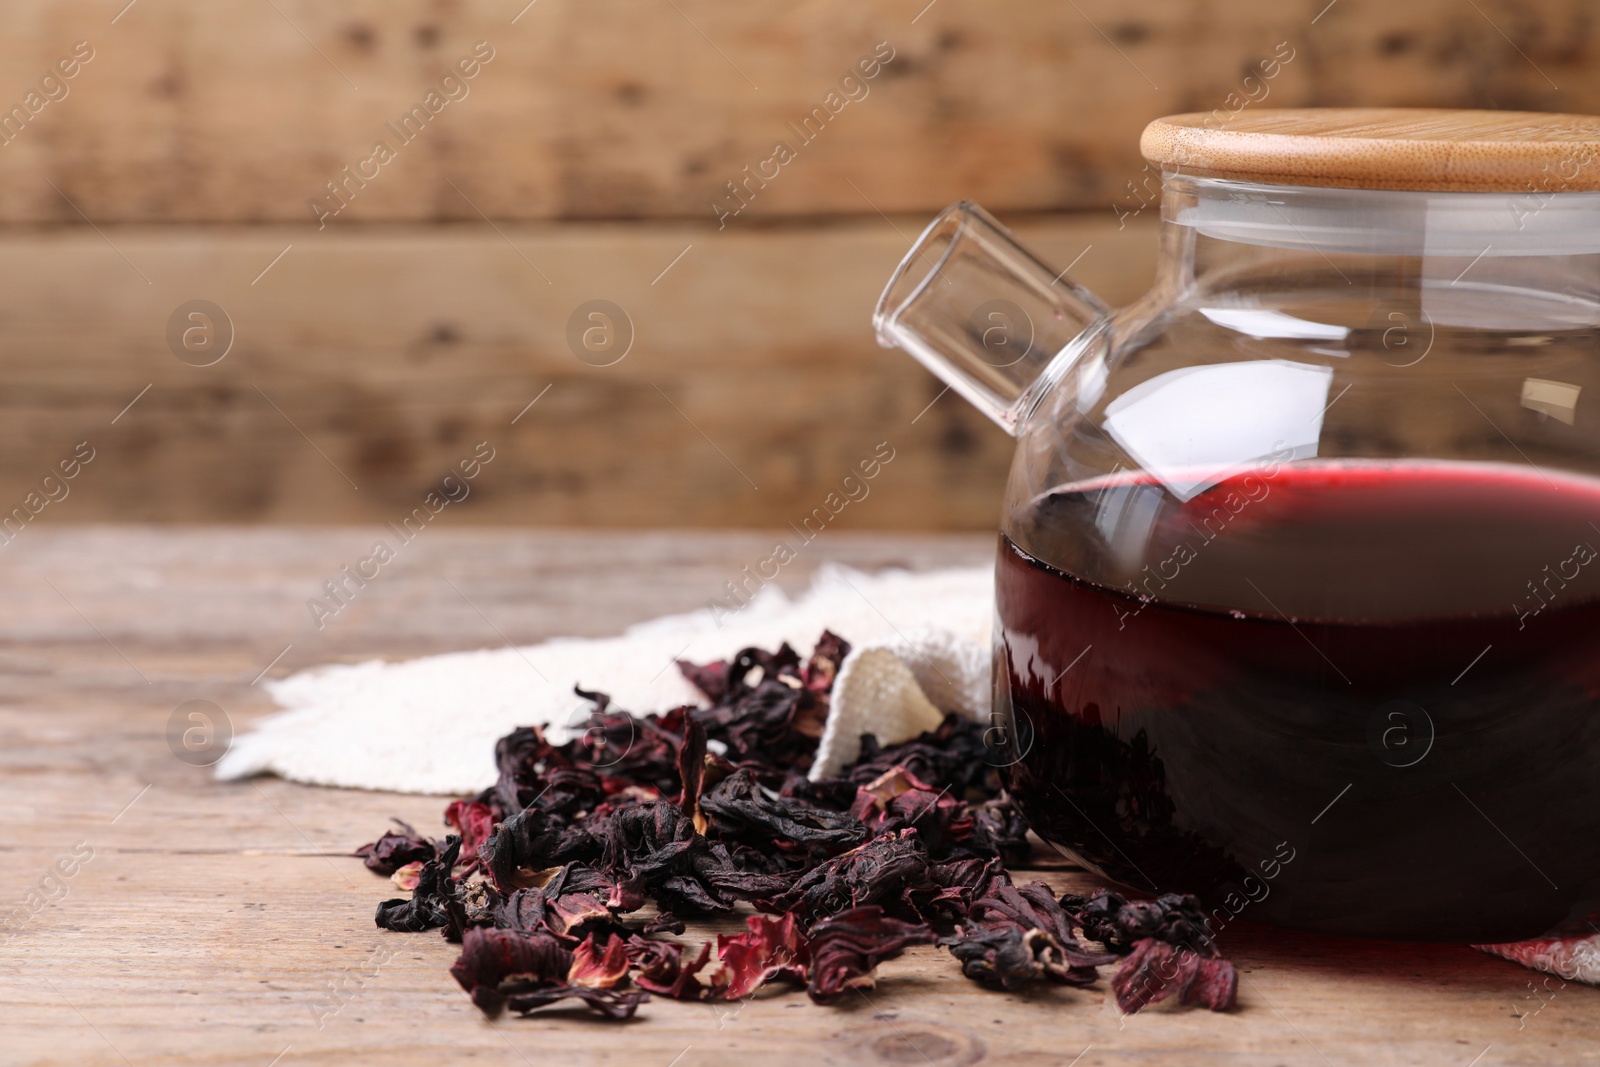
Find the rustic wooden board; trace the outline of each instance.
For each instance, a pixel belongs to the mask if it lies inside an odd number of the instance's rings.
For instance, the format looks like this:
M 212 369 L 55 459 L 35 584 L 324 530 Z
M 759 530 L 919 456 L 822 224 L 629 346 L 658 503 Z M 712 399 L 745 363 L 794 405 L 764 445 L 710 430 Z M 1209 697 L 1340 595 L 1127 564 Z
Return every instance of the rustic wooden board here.
M 567 225 L 491 228 L 487 224 L 316 232 L 301 228 L 122 228 L 28 233 L 0 243 L 0 515 L 6 514 L 83 440 L 97 452 L 62 502 L 45 506 L 37 523 L 125 520 L 399 523 L 482 440 L 495 452 L 463 503 L 440 514 L 440 523 L 782 527 L 816 508 L 883 441 L 896 453 L 866 498 L 838 516 L 845 527 L 991 529 L 996 522 L 1011 440 L 963 403 L 940 384 L 905 355 L 877 347 L 869 321 L 878 293 L 924 219 L 873 220 L 816 227 L 721 231 L 710 225 Z M 1156 248 L 1150 213 L 1121 228 L 1111 216 L 1023 222 L 1023 237 L 1113 301 L 1131 300 L 1149 284 Z M 215 302 L 233 324 L 233 348 L 214 366 L 194 367 L 174 356 L 167 323 L 177 307 L 197 298 Z M 582 362 L 569 345 L 569 318 L 590 299 L 612 300 L 633 323 L 633 348 L 613 366 L 607 353 Z
M 1600 108 L 1600 83 L 1592 74 L 1600 32 L 1588 0 L 1413 0 L 1164 2 L 1131 7 L 1116 0 L 958 2 L 821 0 L 778 10 L 695 0 L 502 0 L 219 3 L 178 0 L 18 0 L 0 18 L 0 100 L 16 104 L 81 39 L 95 58 L 0 151 L 0 221 L 136 221 L 310 221 L 308 201 L 385 139 L 396 152 L 330 225 L 379 220 L 555 219 L 641 217 L 715 218 L 710 202 L 786 140 L 797 153 L 733 224 L 765 217 L 931 210 L 966 194 L 1003 209 L 1109 209 L 1139 177 L 1138 131 L 1161 114 L 1231 107 L 1229 93 L 1256 106 L 1471 106 L 1589 112 Z M 387 131 L 482 40 L 496 57 L 406 145 Z M 896 57 L 807 144 L 790 131 L 881 41 Z M 1268 82 L 1248 81 L 1283 41 L 1294 58 Z
M 878 988 L 836 1009 L 816 1008 L 796 993 L 777 993 L 719 1010 L 652 1000 L 633 1024 L 615 1028 L 565 1010 L 486 1023 L 447 976 L 454 949 L 432 935 L 387 935 L 371 927 L 372 907 L 391 887 L 344 854 L 396 815 L 434 826 L 438 799 L 301 787 L 273 780 L 220 785 L 171 756 L 162 733 L 172 708 L 187 699 L 213 699 L 242 725 L 269 705 L 251 679 L 293 638 L 272 675 L 319 662 L 465 648 L 563 633 L 604 633 L 643 616 L 693 607 L 766 543 L 760 534 L 567 534 L 445 530 L 417 542 L 354 609 L 314 638 L 296 618 L 307 587 L 366 543 L 360 531 L 185 531 L 95 527 L 42 531 L 0 552 L 0 578 L 13 608 L 0 617 L 0 906 L 20 901 L 58 856 L 87 841 L 95 855 L 0 953 L 0 1060 L 27 1065 L 384 1064 L 599 1062 L 648 1065 L 839 1064 L 1291 1064 L 1539 1064 L 1593 1060 L 1600 1034 L 1595 990 L 1552 982 L 1540 1001 L 1529 989 L 1529 971 L 1459 946 L 1402 945 L 1306 936 L 1235 923 L 1225 945 L 1243 969 L 1240 1011 L 1226 1016 L 1161 1008 L 1121 1018 L 1103 988 L 1010 996 L 977 990 L 939 950 L 919 950 L 882 968 Z M 825 557 L 868 567 L 973 564 L 989 557 L 988 539 L 834 534 L 782 576 L 792 587 Z M 1055 886 L 1087 886 L 1085 875 L 1044 854 L 1039 874 Z M 457 583 L 493 623 L 463 607 L 444 579 Z

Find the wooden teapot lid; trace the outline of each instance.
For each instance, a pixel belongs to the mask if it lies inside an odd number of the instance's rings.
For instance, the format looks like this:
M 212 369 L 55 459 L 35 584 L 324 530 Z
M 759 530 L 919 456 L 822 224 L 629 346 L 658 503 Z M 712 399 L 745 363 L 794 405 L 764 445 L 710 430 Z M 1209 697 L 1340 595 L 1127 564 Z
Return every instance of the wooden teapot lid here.
M 1540 193 L 1600 190 L 1600 117 L 1550 113 L 1474 110 L 1369 108 L 1365 109 L 1270 109 L 1182 114 L 1153 121 L 1140 139 L 1143 156 L 1165 172 L 1282 185 L 1398 190 Z

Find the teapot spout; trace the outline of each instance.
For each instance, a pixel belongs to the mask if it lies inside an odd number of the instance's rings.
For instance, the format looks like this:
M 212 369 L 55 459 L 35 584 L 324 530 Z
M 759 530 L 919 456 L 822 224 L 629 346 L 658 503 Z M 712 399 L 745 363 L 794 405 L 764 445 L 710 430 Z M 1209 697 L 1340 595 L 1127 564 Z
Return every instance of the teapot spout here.
M 1015 436 L 1035 406 L 1084 346 L 1073 342 L 1098 332 L 1110 315 L 1108 307 L 1088 291 L 1045 265 L 1015 241 L 1010 232 L 977 204 L 963 200 L 944 210 L 925 230 L 897 268 L 879 300 L 873 319 L 879 344 L 904 349 L 995 422 Z

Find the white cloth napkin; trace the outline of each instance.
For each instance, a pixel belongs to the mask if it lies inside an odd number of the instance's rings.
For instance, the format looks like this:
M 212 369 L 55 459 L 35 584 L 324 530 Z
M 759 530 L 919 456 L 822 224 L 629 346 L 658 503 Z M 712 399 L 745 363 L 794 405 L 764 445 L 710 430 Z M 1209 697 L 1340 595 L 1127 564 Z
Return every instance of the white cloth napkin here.
M 814 775 L 836 772 L 857 757 L 860 732 L 873 731 L 887 744 L 935 727 L 948 710 L 976 716 L 987 713 L 993 585 L 988 567 L 917 573 L 890 570 L 873 576 L 831 564 L 821 569 L 807 594 L 792 601 L 773 585 L 765 586 L 742 610 L 719 617 L 709 609 L 644 622 L 611 639 L 555 639 L 536 646 L 436 655 L 404 662 L 324 666 L 267 684 L 269 693 L 285 709 L 236 739 L 215 770 L 225 780 L 264 772 L 311 784 L 463 796 L 494 784 L 493 743 L 519 725 L 537 724 L 582 731 L 590 706 L 573 692 L 575 685 L 608 693 L 617 708 L 646 713 L 702 700 L 673 664 L 680 659 L 698 663 L 728 658 L 747 646 L 774 648 L 786 640 L 804 657 L 826 628 L 853 644 L 838 677 Z
M 253 732 L 240 736 L 215 769 L 222 780 L 266 773 L 313 784 L 428 794 L 467 795 L 494 783 L 493 742 L 519 725 L 551 725 L 554 735 L 585 725 L 590 705 L 573 692 L 574 684 L 607 692 L 620 708 L 644 713 L 700 700 L 673 664 L 726 659 L 747 646 L 775 648 L 785 640 L 804 657 L 825 628 L 844 636 L 853 646 L 838 674 L 813 776 L 835 773 L 856 759 L 863 731 L 891 744 L 937 726 L 946 711 L 980 718 L 988 711 L 993 588 L 990 568 L 868 574 L 831 564 L 821 569 L 808 593 L 794 601 L 768 584 L 741 611 L 718 618 L 710 609 L 644 622 L 611 639 L 555 639 L 536 646 L 437 655 L 404 662 L 324 666 L 267 685 L 271 695 L 285 710 L 258 723 Z M 1600 936 L 1476 947 L 1563 978 L 1600 985 Z

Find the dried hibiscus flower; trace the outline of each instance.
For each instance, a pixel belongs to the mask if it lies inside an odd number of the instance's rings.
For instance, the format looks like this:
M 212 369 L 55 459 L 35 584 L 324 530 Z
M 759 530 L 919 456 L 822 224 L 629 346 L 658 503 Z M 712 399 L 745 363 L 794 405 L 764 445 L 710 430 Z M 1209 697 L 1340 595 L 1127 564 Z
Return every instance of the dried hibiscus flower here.
M 484 1013 L 494 1015 L 504 1007 L 525 1014 L 553 1002 L 576 997 L 593 1009 L 613 1019 L 630 1017 L 649 994 L 639 991 L 623 991 L 616 988 L 626 974 L 626 957 L 621 941 L 614 941 L 604 950 L 583 949 L 571 953 L 555 936 L 494 928 L 472 928 L 465 933 L 462 952 L 450 971 Z
M 738 1000 L 749 996 L 769 980 L 781 977 L 801 981 L 805 980 L 808 945 L 791 913 L 776 919 L 756 914 L 747 918 L 747 930 L 743 935 L 718 935 L 716 953 L 721 966 L 714 983 L 715 995 L 721 999 Z
M 744 1000 L 775 981 L 802 985 L 823 1003 L 871 985 L 877 965 L 915 946 L 942 944 L 968 977 L 985 985 L 1013 990 L 1037 982 L 1082 986 L 1096 982 L 1099 967 L 1126 957 L 1110 984 L 1124 1012 L 1167 999 L 1222 1010 L 1235 1005 L 1238 973 L 1217 951 L 1195 898 L 1173 895 L 1135 902 L 1109 891 L 1058 899 L 1044 882 L 1016 885 L 1006 867 L 1025 863 L 1031 852 L 1026 826 L 985 757 L 982 724 L 954 715 L 912 740 L 886 746 L 864 735 L 859 759 L 835 777 L 808 778 L 847 642 L 827 632 L 805 662 L 789 647 L 743 650 L 727 662 L 677 665 L 708 703 L 640 716 L 615 708 L 605 693 L 578 689 L 591 708 L 580 733 L 558 744 L 540 727 L 518 728 L 497 742 L 495 785 L 449 804 L 444 820 L 452 835 L 437 843 L 403 823 L 357 852 L 371 870 L 392 877 L 411 897 L 380 903 L 375 921 L 389 930 L 437 930 L 463 946 L 451 972 L 483 1012 L 528 1011 L 574 999 L 609 1019 L 629 1018 L 649 995 L 696 1001 Z M 728 914 L 745 910 L 745 931 L 689 945 L 651 935 L 684 932 L 683 916 Z M 1080 934 L 1110 950 L 1086 947 Z
M 607 935 L 603 945 L 597 945 L 594 934 L 590 934 L 573 953 L 567 977 L 568 984 L 610 989 L 623 984 L 627 978 L 629 962 L 624 940 L 614 935 Z
M 1063 896 L 1060 902 L 1089 937 L 1120 953 L 1130 952 L 1136 942 L 1150 937 L 1177 946 L 1187 946 L 1209 953 L 1211 942 L 1207 917 L 1197 898 L 1191 895 L 1169 894 L 1147 901 L 1130 901 L 1112 890 L 1101 889 L 1088 896 Z
M 489 805 L 481 802 L 455 801 L 448 806 L 445 813 L 445 823 L 461 838 L 462 844 L 459 862 L 469 864 L 477 860 L 480 847 L 489 834 L 496 820 Z
M 628 940 L 627 947 L 630 962 L 636 969 L 633 974 L 634 982 L 643 990 L 677 999 L 698 1000 L 707 997 L 708 989 L 697 977 L 708 963 L 712 946 L 708 941 L 701 945 L 697 955 L 685 962 L 683 958 L 683 946 L 673 942 L 651 940 L 635 935 Z
M 611 1019 L 619 1020 L 631 1017 L 641 1003 L 648 999 L 648 993 L 638 990 L 605 989 L 578 985 L 567 985 L 535 989 L 508 995 L 505 999 L 505 1006 L 510 1010 L 525 1015 L 539 1008 L 569 998 L 580 999 L 593 1010 Z
M 809 939 L 810 963 L 807 991 L 814 1001 L 827 1003 L 850 990 L 873 987 L 875 969 L 879 963 L 899 956 L 906 947 L 933 943 L 937 936 L 925 924 L 904 922 L 885 915 L 880 907 L 870 905 L 849 909 L 822 921 L 812 928 Z
M 413 827 L 398 819 L 394 819 L 399 832 L 391 831 L 384 833 L 377 841 L 361 846 L 354 854 L 363 858 L 365 866 L 376 873 L 384 875 L 392 875 L 401 867 L 414 863 L 424 863 L 437 858 L 438 846 L 433 840 L 419 833 Z
M 465 932 L 460 955 L 451 968 L 452 975 L 480 1008 L 492 1014 L 502 1006 L 505 988 L 565 985 L 574 955 L 555 935 L 497 928 L 472 928 Z
M 1125 1013 L 1134 1013 L 1147 1005 L 1176 995 L 1183 1005 L 1197 1004 L 1215 1011 L 1224 1011 L 1235 1007 L 1238 981 L 1237 971 L 1231 962 L 1219 957 L 1205 958 L 1190 949 L 1150 938 L 1139 941 L 1110 982 L 1119 1006 Z
M 928 854 L 914 830 L 906 829 L 871 840 L 856 849 L 825 861 L 802 875 L 786 892 L 760 904 L 766 911 L 791 912 L 807 923 L 866 904 L 877 904 L 914 918 L 920 917 L 913 898 L 914 891 L 928 885 Z
M 451 940 L 459 940 L 464 922 L 464 907 L 460 897 L 460 889 L 451 874 L 460 850 L 460 838 L 450 837 L 438 858 L 425 863 L 420 871 L 411 900 L 397 899 L 380 902 L 375 916 L 376 926 L 393 931 L 418 931 L 444 927 Z
M 1039 928 L 1024 929 L 1015 925 L 977 929 L 942 941 L 962 964 L 963 975 L 985 984 L 1013 990 L 1034 982 L 1045 980 L 1063 984 L 1082 985 L 1092 984 L 1098 976 L 1093 966 L 1086 967 L 1073 962 L 1067 951 L 1054 936 Z

